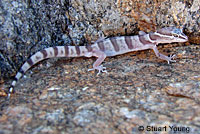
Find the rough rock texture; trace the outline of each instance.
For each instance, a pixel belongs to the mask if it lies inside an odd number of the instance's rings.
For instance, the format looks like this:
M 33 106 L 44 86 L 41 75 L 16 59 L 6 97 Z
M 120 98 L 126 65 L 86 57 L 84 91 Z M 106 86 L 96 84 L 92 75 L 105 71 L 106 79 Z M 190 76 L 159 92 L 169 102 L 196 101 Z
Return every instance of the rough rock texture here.
M 65 29 L 67 26 L 68 20 L 65 15 L 67 10 L 67 2 L 57 2 L 55 5 L 55 1 L 47 2 L 49 1 L 35 1 L 33 4 L 30 0 L 25 1 L 17 0 L 18 1 L 2 0 L 0 3 L 1 8 L 0 11 L 1 18 L 0 16 L 1 30 L 0 36 L 1 40 L 1 51 L 0 55 L 1 59 L 1 77 L 8 77 L 15 74 L 18 69 L 29 56 L 38 51 L 49 46 L 67 44 L 69 44 L 70 40 L 66 33 L 68 31 Z
M 0 92 L 0 133 L 79 133 L 98 133 L 129 134 L 136 133 L 144 127 L 143 133 L 177 133 L 191 133 L 200 134 L 200 61 L 200 5 L 199 0 L 184 1 L 182 0 L 162 0 L 158 1 L 148 0 L 141 1 L 137 0 L 116 1 L 112 0 L 74 0 L 70 1 L 62 0 L 36 1 L 26 0 L 17 0 L 13 1 L 7 0 L 0 0 L 0 65 L 1 79 Z M 59 45 L 84 45 L 92 42 L 103 36 L 107 37 L 138 34 L 139 29 L 148 32 L 164 26 L 176 26 L 184 29 L 184 32 L 190 37 L 187 43 L 159 45 L 159 51 L 168 54 L 177 54 L 176 62 L 169 65 L 164 61 L 158 59 L 151 50 L 135 52 L 106 59 L 104 64 L 108 69 L 108 74 L 102 74 L 96 77 L 96 72 L 87 72 L 87 68 L 91 68 L 95 58 L 76 58 L 68 59 L 62 58 L 58 60 L 47 60 L 34 67 L 26 73 L 26 78 L 22 78 L 18 83 L 16 87 L 16 91 L 9 101 L 5 99 L 7 89 L 12 80 L 4 80 L 16 74 L 16 72 L 27 58 L 37 51 L 50 46 Z M 147 126 L 150 126 L 150 131 L 147 130 Z

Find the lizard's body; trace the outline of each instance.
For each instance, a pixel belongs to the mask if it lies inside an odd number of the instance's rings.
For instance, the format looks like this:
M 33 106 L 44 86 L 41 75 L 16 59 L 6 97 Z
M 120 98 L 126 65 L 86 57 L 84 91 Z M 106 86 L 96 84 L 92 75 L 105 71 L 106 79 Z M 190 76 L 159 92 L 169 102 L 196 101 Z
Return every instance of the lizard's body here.
M 187 36 L 186 35 L 182 33 L 182 30 L 172 27 L 167 27 L 159 30 L 155 32 L 151 32 L 147 34 L 141 31 L 140 30 L 139 35 L 132 36 L 128 36 L 114 37 L 95 42 L 93 45 L 81 46 L 60 46 L 50 47 L 38 52 L 33 55 L 23 64 L 21 68 L 18 72 L 15 77 L 15 80 L 13 81 L 9 90 L 8 96 L 9 98 L 11 93 L 12 93 L 17 81 L 23 76 L 25 72 L 35 64 L 43 60 L 48 58 L 59 57 L 82 57 L 80 56 L 90 57 L 94 56 L 98 58 L 97 59 L 93 64 L 93 68 L 88 70 L 99 70 L 98 74 L 101 72 L 106 72 L 106 68 L 101 65 L 100 65 L 104 60 L 106 57 L 118 55 L 134 51 L 149 49 L 153 49 L 157 57 L 158 57 L 164 60 L 167 60 L 167 63 L 175 61 L 171 59 L 175 56 L 171 56 L 169 57 L 164 55 L 158 52 L 156 45 L 160 43 L 182 42 L 184 42 L 188 40 Z

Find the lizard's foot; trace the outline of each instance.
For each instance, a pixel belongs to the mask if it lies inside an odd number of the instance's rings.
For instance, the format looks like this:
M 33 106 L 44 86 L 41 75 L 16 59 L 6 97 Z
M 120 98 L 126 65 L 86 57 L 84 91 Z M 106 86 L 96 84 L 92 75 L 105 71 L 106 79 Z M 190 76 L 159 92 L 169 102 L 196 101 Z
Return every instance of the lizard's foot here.
M 88 69 L 88 71 L 97 70 L 98 70 L 97 76 L 98 75 L 102 72 L 108 73 L 107 72 L 106 67 L 104 67 L 101 65 L 94 68 L 90 69 Z
M 166 58 L 168 59 L 166 59 L 168 63 L 169 65 L 170 63 L 171 62 L 176 62 L 176 60 L 171 60 L 175 57 L 177 56 L 172 54 L 168 57 Z

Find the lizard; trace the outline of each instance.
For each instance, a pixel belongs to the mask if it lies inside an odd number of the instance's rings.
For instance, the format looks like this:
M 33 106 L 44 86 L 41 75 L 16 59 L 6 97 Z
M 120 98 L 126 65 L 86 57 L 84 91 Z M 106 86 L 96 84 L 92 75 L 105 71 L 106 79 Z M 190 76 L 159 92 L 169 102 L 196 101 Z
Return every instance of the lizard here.
M 165 60 L 169 63 L 171 62 L 175 62 L 176 61 L 172 59 L 176 56 L 174 55 L 170 55 L 169 57 L 163 54 L 159 53 L 157 46 L 160 43 L 184 42 L 188 41 L 188 37 L 183 33 L 182 29 L 181 29 L 174 27 L 164 27 L 154 32 L 146 33 L 142 31 L 139 31 L 139 35 L 129 36 L 125 36 L 113 37 L 105 39 L 97 40 L 94 44 L 90 45 L 82 46 L 56 46 L 47 48 L 37 52 L 33 55 L 22 65 L 20 69 L 15 76 L 14 80 L 12 82 L 8 92 L 8 97 L 9 99 L 14 90 L 14 87 L 19 79 L 24 75 L 27 70 L 37 63 L 45 59 L 56 57 L 93 57 L 91 56 L 97 57 L 97 59 L 93 64 L 93 68 L 87 70 L 89 71 L 98 70 L 98 75 L 102 72 L 107 72 L 105 67 L 101 65 L 101 64 L 107 56 L 108 57 L 119 55 L 130 52 L 135 51 L 141 50 L 152 49 L 158 58 Z

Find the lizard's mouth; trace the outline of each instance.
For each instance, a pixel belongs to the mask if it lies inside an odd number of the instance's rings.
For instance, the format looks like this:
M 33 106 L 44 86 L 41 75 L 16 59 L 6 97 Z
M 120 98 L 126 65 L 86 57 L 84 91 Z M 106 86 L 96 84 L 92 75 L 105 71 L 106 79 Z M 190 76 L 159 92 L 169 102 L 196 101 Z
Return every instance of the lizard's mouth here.
M 188 37 L 183 33 L 179 33 L 181 34 L 172 34 L 173 37 L 178 40 L 182 42 L 184 42 L 188 41 Z
M 188 37 L 183 33 L 180 33 L 182 34 L 178 37 L 186 41 L 188 41 Z

